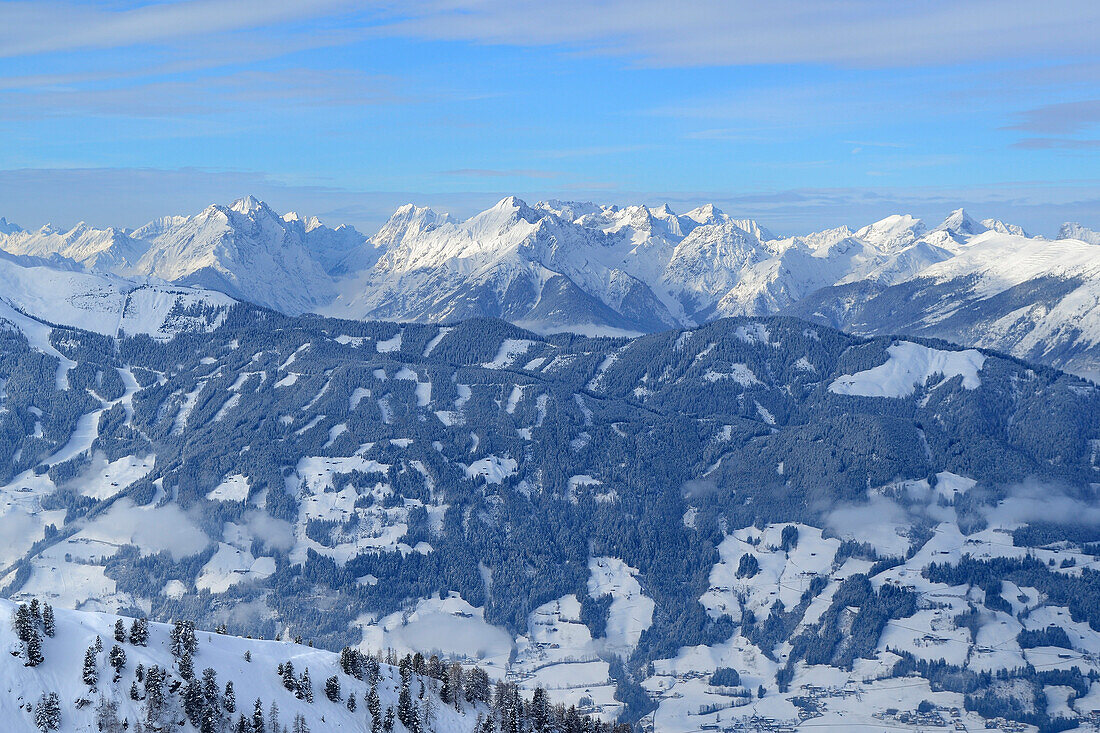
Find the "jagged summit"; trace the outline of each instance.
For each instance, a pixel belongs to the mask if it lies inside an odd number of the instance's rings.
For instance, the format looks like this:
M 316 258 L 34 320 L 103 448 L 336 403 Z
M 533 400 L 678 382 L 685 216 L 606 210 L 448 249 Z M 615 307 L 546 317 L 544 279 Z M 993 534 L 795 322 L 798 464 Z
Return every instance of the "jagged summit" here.
M 0 217 L 0 234 L 11 234 L 23 231 L 21 227 L 14 223 L 9 221 L 5 217 Z
M 270 211 L 269 207 L 261 200 L 250 194 L 242 198 L 236 200 L 231 204 L 230 209 L 236 212 L 247 215 L 251 215 L 264 210 Z
M 1076 222 L 1066 222 L 1060 228 L 1056 239 L 1074 239 L 1086 242 L 1092 244 L 1100 245 L 1100 232 L 1087 228 Z
M 973 236 L 985 232 L 988 228 L 971 218 L 962 207 L 953 211 L 934 231 L 945 231 L 956 235 Z
M 980 222 L 958 207 L 933 228 L 910 214 L 895 214 L 853 230 L 846 226 L 781 239 L 755 219 L 733 217 L 710 203 L 680 214 L 669 205 L 612 205 L 553 199 L 533 204 L 511 195 L 463 221 L 412 202 L 402 206 L 370 237 L 349 226 L 329 227 L 317 217 L 294 212 L 279 215 L 255 195 L 247 195 L 227 205 L 216 204 L 190 216 L 164 216 L 132 231 L 81 223 L 67 231 L 49 226 L 27 233 L 4 220 L 0 227 L 0 249 L 48 265 L 205 287 L 289 313 L 313 311 L 350 318 L 440 321 L 476 316 L 501 317 L 540 331 L 576 330 L 588 333 L 640 333 L 682 325 L 697 325 L 721 316 L 771 314 L 799 307 L 830 292 L 843 301 L 810 311 L 810 316 L 827 318 L 833 307 L 851 315 L 852 304 L 884 288 L 897 288 L 932 276 L 955 283 L 943 298 L 963 297 L 985 273 L 998 270 L 999 255 L 1011 264 L 1021 248 L 1038 244 L 1021 227 L 990 218 Z M 1066 363 L 1064 356 L 1036 354 L 1023 335 L 1038 327 L 1056 333 L 1054 301 L 1029 315 L 1016 331 L 987 332 L 986 315 L 960 333 L 938 332 L 970 344 L 988 336 L 984 343 Z M 1061 261 L 1041 256 L 1045 271 L 1030 273 L 1037 281 L 1092 282 L 1092 248 Z M 1100 234 L 1077 224 L 1066 224 L 1059 233 L 1060 242 L 1100 243 Z M 1083 340 L 1071 346 L 1074 352 L 1100 341 L 1100 323 L 1095 328 L 1085 319 Z M 1027 281 L 989 277 L 984 288 L 1026 289 Z M 879 314 L 866 314 L 858 329 L 874 332 L 892 307 Z M 980 271 L 964 255 L 978 246 Z M 857 300 L 833 288 L 862 288 Z M 965 269 L 971 285 L 954 277 Z

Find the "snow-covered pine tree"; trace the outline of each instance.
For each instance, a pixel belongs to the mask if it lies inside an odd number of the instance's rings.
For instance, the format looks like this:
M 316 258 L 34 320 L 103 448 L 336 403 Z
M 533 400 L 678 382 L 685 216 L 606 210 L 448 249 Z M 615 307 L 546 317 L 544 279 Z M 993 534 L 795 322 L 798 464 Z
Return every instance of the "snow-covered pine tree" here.
M 355 711 L 357 706 L 356 697 L 354 691 L 351 691 L 348 696 L 346 705 L 347 709 L 351 712 Z
M 219 707 L 220 696 L 220 692 L 217 681 L 216 672 L 213 668 L 205 668 L 202 673 L 202 690 L 207 706 Z
M 254 709 L 251 722 L 252 724 L 252 733 L 265 733 L 266 728 L 262 701 L 258 697 L 254 704 Z
M 190 680 L 194 675 L 194 668 L 191 653 L 186 649 L 184 649 L 183 654 L 178 657 L 178 669 L 181 677 L 186 680 Z
M 419 715 L 416 707 L 412 702 L 412 698 L 407 684 L 403 684 L 399 696 L 398 709 L 397 716 L 401 723 L 412 733 L 421 733 L 421 728 Z
M 33 622 L 29 607 L 25 604 L 21 604 L 17 606 L 13 615 L 13 626 L 17 636 L 22 642 L 26 642 L 33 627 Z
M 205 707 L 200 681 L 196 679 L 191 679 L 186 682 L 181 696 L 185 714 L 193 726 L 197 728 L 201 725 L 202 717 Z
M 124 623 L 121 618 L 116 621 L 114 628 L 114 638 L 116 642 L 125 643 L 127 637 Z
M 144 683 L 145 689 L 147 722 L 154 724 L 158 722 L 161 710 L 164 704 L 163 689 L 164 673 L 156 664 L 147 669 Z
M 109 663 L 115 670 L 115 680 L 121 679 L 121 674 L 126 662 L 126 653 L 119 644 L 114 644 L 109 654 Z
M 371 733 L 379 733 L 381 729 L 382 718 L 381 705 L 380 699 L 377 691 L 377 687 L 372 685 L 366 700 L 368 713 L 371 717 Z
M 233 714 L 236 710 L 236 704 L 234 687 L 231 680 L 226 682 L 223 698 L 222 705 L 226 713 Z
M 148 622 L 144 619 L 135 619 L 131 625 L 129 635 L 130 643 L 137 646 L 146 646 L 148 639 Z
M 43 629 L 44 634 L 48 637 L 53 637 L 56 632 L 55 620 L 53 608 L 49 603 L 44 604 L 42 613 Z
M 490 689 L 490 682 L 487 673 L 479 667 L 474 666 L 468 673 L 464 690 L 466 700 L 471 703 L 486 703 L 489 701 Z
M 42 652 L 41 641 L 37 627 L 33 627 L 30 631 L 30 635 L 25 644 L 26 650 L 26 659 L 25 666 L 34 667 L 40 664 L 45 660 Z
M 98 675 L 97 660 L 95 646 L 93 645 L 87 649 L 84 657 L 83 672 L 82 677 L 84 684 L 88 685 L 92 692 L 96 692 L 96 686 L 98 682 Z
M 306 668 L 303 673 L 298 682 L 298 686 L 301 691 L 302 698 L 308 703 L 312 704 L 314 701 L 312 685 L 308 667 Z
M 34 714 L 35 724 L 42 733 L 60 730 L 62 718 L 59 695 L 55 692 L 49 692 L 41 697 L 35 707 Z
M 324 690 L 326 697 L 333 702 L 339 702 L 341 699 L 340 684 L 339 679 L 335 674 L 326 680 Z
M 279 665 L 278 672 L 282 678 L 283 687 L 287 690 L 293 692 L 301 699 L 301 695 L 298 692 L 298 682 L 294 675 L 294 668 L 292 662 L 288 661 Z

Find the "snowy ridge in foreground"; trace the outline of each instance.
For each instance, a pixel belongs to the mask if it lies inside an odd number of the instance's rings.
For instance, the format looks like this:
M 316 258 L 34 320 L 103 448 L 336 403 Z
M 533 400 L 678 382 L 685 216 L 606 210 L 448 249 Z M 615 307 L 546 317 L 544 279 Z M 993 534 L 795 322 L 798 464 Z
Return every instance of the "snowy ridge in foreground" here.
M 194 631 L 193 683 L 185 679 L 186 660 L 173 654 L 174 625 L 149 623 L 145 643 L 133 643 L 133 619 L 109 614 L 52 609 L 54 623 L 33 622 L 43 661 L 28 667 L 27 643 L 20 640 L 15 622 L 17 604 L 0 599 L 0 646 L 9 653 L 0 655 L 0 718 L 11 733 L 45 730 L 74 731 L 170 730 L 237 731 L 240 717 L 246 719 L 249 732 L 255 731 L 255 710 L 261 709 L 265 731 L 432 731 L 440 733 L 477 733 L 499 730 L 497 709 L 508 715 L 513 688 L 507 687 L 501 703 L 494 702 L 488 678 L 468 669 L 456 677 L 456 667 L 429 661 L 398 660 L 391 651 L 386 664 L 380 653 L 373 657 L 345 650 L 341 655 L 294 642 L 248 639 L 207 631 Z M 155 666 L 164 672 L 163 701 L 151 715 L 147 672 Z M 57 693 L 57 715 L 42 715 L 49 693 Z M 575 714 L 573 720 L 590 730 L 612 730 L 608 724 L 596 729 L 590 720 Z M 188 707 L 199 705 L 203 710 L 198 727 L 189 718 Z M 377 692 L 379 719 L 375 724 L 370 702 L 372 690 Z M 553 717 L 549 700 L 542 695 L 543 710 Z M 58 725 L 50 728 L 43 718 L 52 718 Z M 121 621 L 124 632 L 119 639 L 116 624 Z M 449 691 L 461 687 L 458 701 Z M 423 664 L 424 674 L 413 671 L 417 664 Z M 403 701 L 402 686 L 408 687 L 409 696 Z M 431 674 L 447 677 L 446 684 Z M 192 683 L 202 692 L 190 692 Z M 143 680 L 136 679 L 140 666 Z

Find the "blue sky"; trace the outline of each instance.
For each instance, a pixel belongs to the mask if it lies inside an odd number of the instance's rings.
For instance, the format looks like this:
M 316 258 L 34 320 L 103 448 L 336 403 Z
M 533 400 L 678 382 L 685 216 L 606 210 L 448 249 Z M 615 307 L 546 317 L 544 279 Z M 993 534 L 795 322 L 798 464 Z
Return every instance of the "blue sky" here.
M 670 204 L 681 210 L 710 200 L 737 216 L 755 216 L 775 230 L 793 233 L 842 224 L 857 225 L 900 210 L 935 220 L 959 205 L 1047 232 L 1069 218 L 1100 229 L 1100 3 L 1075 1 L 964 0 L 899 3 L 865 0 L 779 0 L 775 2 L 450 0 L 417 3 L 265 0 L 0 3 L 0 214 L 29 227 L 47 222 L 138 225 L 156 215 L 187 212 L 252 192 L 281 210 L 293 209 L 371 230 L 405 200 L 467 215 L 506 195 Z

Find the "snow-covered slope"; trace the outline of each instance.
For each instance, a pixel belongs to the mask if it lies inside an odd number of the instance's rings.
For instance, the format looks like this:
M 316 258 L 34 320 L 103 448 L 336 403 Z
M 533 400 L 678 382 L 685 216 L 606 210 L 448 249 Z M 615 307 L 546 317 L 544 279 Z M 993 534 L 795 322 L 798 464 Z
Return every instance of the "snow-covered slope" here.
M 148 243 L 125 231 L 113 228 L 95 229 L 82 222 L 66 232 L 47 225 L 34 232 L 19 230 L 7 231 L 0 225 L 0 248 L 12 254 L 48 258 L 55 255 L 69 259 L 94 272 L 124 274 L 129 273 L 148 247 Z
M 953 257 L 931 265 L 900 282 L 871 287 L 864 281 L 823 289 L 788 309 L 791 313 L 862 333 L 910 333 L 944 338 L 962 344 L 992 348 L 1096 378 L 1100 373 L 1100 247 L 1073 239 L 1052 241 L 990 231 L 968 239 L 966 247 Z
M 0 648 L 11 653 L 0 654 L 0 719 L 9 733 L 88 732 L 120 733 L 124 730 L 235 731 L 241 718 L 253 732 L 257 709 L 267 731 L 321 732 L 381 730 L 389 717 L 388 730 L 406 733 L 410 727 L 441 733 L 478 733 L 501 730 L 499 721 L 491 720 L 491 728 L 482 727 L 491 716 L 492 687 L 463 669 L 466 685 L 455 701 L 431 669 L 403 672 L 408 661 L 384 656 L 381 648 L 349 657 L 291 641 L 266 641 L 199 630 L 194 631 L 194 653 L 187 652 L 194 672 L 188 672 L 182 654 L 174 653 L 174 625 L 150 623 L 144 640 L 129 633 L 136 619 L 113 615 L 51 608 L 53 619 L 46 634 L 41 605 L 31 625 L 41 647 L 42 662 L 28 667 L 26 646 L 12 626 L 17 604 L 0 599 Z M 56 715 L 43 714 L 44 700 L 56 692 Z M 161 672 L 156 694 L 145 679 L 154 667 Z M 408 710 L 417 717 L 404 717 L 402 707 L 402 687 L 407 689 Z M 455 679 L 454 669 L 439 665 L 437 675 Z M 498 709 L 507 715 L 510 703 L 502 699 Z M 551 698 L 545 704 L 545 711 L 553 715 Z M 518 715 L 529 729 L 528 713 Z M 573 721 L 585 725 L 587 719 L 576 717 Z M 122 622 L 121 640 L 115 629 Z
M 196 215 L 153 232 L 140 229 L 134 232 L 135 237 L 150 236 L 151 246 L 134 268 L 137 272 L 177 283 L 198 285 L 224 292 L 232 296 L 290 313 L 311 310 L 330 299 L 333 293 L 331 282 L 319 260 L 334 261 L 333 246 L 344 239 L 331 229 L 326 233 L 323 258 L 315 259 L 307 247 L 307 225 L 296 219 L 284 220 L 265 204 L 250 196 L 234 202 L 232 206 L 211 206 Z M 323 231 L 314 226 L 313 232 Z
M 61 270 L 41 265 L 27 267 L 16 258 L 0 254 L 0 306 L 17 311 L 1 318 L 22 323 L 33 321 L 74 327 L 106 335 L 146 334 L 163 339 L 184 331 L 209 330 L 222 320 L 233 299 L 219 292 L 146 281 L 142 282 L 107 275 Z

